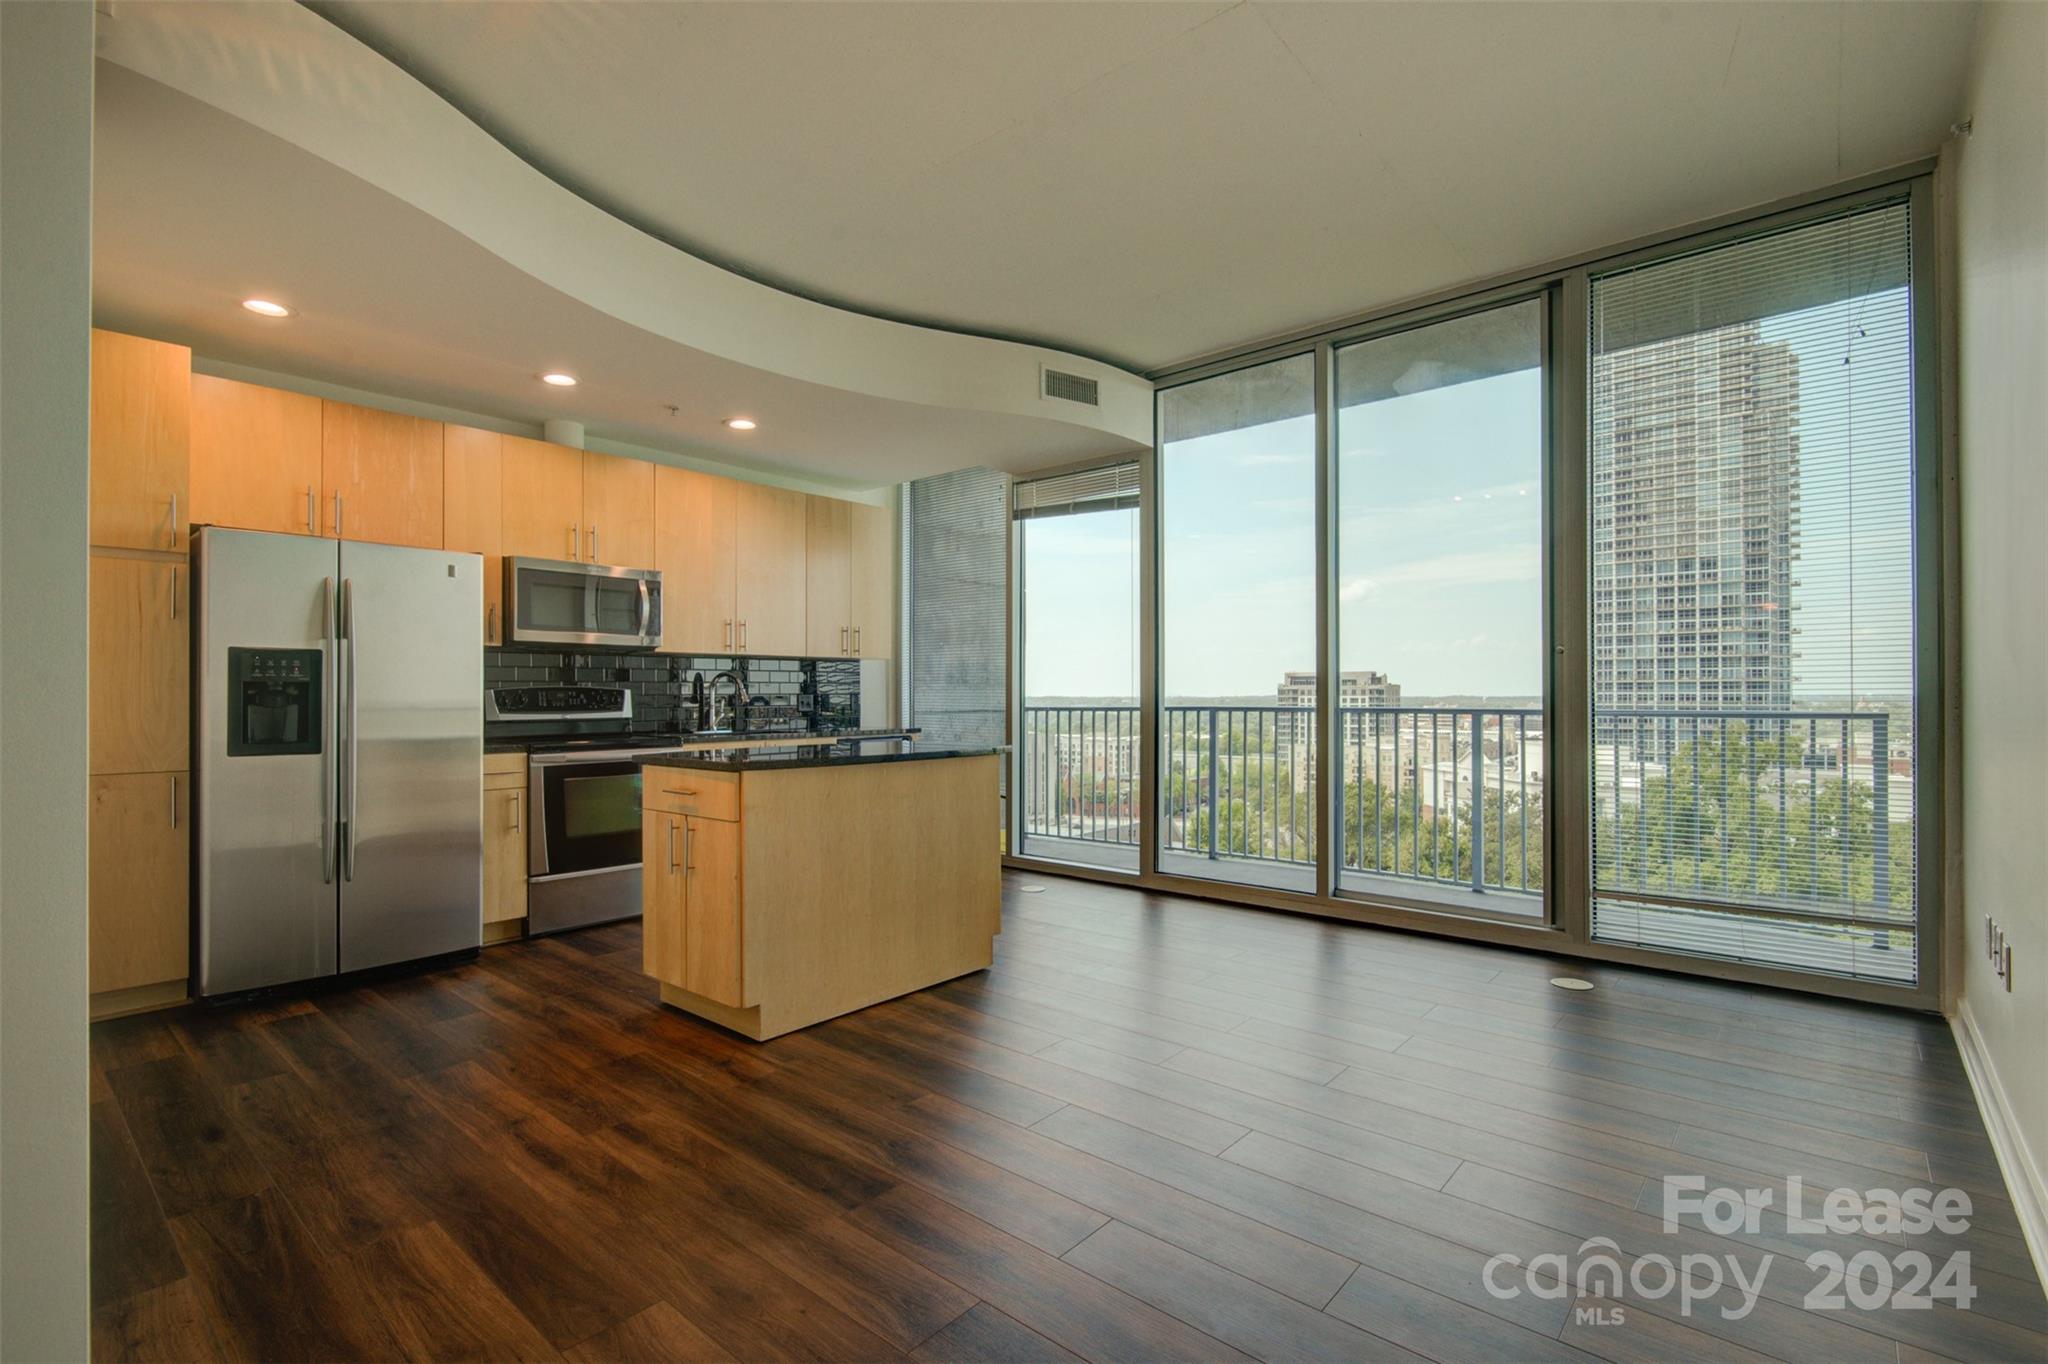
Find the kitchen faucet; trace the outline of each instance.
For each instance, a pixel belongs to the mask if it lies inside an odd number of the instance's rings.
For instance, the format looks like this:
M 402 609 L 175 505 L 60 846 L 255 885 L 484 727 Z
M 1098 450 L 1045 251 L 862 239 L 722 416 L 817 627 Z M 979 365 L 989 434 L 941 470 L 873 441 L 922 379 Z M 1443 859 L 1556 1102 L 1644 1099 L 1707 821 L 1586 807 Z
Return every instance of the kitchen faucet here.
M 724 670 L 713 676 L 707 690 L 706 700 L 711 726 L 703 732 L 719 734 L 736 732 L 740 712 L 749 702 L 749 694 L 743 680 L 733 670 Z M 731 681 L 734 691 L 732 714 L 723 726 L 718 725 L 717 708 L 719 683 L 727 679 Z

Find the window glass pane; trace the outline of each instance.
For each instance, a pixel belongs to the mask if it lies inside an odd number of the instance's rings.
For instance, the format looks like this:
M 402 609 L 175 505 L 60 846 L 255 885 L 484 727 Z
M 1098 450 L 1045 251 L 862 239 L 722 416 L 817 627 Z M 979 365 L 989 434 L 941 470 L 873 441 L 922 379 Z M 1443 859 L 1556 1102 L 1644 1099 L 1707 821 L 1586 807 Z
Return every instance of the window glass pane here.
M 1023 810 L 1020 850 L 1026 855 L 1133 871 L 1138 867 L 1139 710 L 1138 673 L 1139 538 L 1136 464 L 1017 484 L 1014 495 L 1021 579 L 1022 736 L 1017 783 Z
M 1337 352 L 1338 652 L 1343 812 L 1337 883 L 1345 888 L 1483 911 L 1529 916 L 1543 915 L 1544 423 L 1541 304 L 1532 300 L 1346 346 Z M 1313 674 L 1289 682 L 1313 696 Z
M 1602 940 L 1906 983 L 1916 980 L 1912 365 L 1907 207 L 1902 202 L 1595 279 L 1593 291 L 1591 441 L 1595 936 Z
M 1313 357 L 1304 354 L 1167 390 L 1159 398 L 1160 675 L 1159 864 L 1163 871 L 1299 890 L 1313 890 L 1316 828 L 1314 707 L 1288 688 L 1287 677 L 1314 670 L 1316 653 L 1315 392 Z

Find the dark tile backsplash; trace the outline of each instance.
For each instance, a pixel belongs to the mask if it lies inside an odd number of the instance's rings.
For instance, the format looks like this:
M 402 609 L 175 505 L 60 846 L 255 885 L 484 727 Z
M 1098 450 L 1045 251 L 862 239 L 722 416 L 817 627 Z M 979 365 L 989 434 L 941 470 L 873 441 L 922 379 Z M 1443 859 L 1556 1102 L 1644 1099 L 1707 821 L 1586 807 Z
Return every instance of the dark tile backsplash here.
M 633 692 L 635 728 L 688 729 L 696 724 L 696 709 L 689 699 L 693 677 L 701 672 L 707 682 L 720 671 L 735 670 L 744 680 L 753 700 L 837 728 L 854 728 L 862 722 L 859 660 L 584 653 L 512 647 L 485 649 L 484 686 L 489 687 L 523 684 L 584 683 L 628 686 Z

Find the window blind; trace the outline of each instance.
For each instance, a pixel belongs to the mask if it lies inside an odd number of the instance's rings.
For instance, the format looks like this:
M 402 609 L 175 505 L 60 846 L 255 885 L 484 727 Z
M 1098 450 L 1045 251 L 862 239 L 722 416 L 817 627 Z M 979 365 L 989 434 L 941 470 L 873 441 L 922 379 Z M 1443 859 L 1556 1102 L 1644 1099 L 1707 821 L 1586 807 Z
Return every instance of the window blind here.
M 1907 205 L 1898 202 L 1594 278 L 1591 303 L 1590 496 L 1592 527 L 1594 935 L 1597 939 L 1896 982 L 1916 981 L 1913 476 L 1910 257 Z
M 1012 489 L 1012 504 L 1017 520 L 1139 507 L 1140 466 L 1133 462 L 1015 482 Z

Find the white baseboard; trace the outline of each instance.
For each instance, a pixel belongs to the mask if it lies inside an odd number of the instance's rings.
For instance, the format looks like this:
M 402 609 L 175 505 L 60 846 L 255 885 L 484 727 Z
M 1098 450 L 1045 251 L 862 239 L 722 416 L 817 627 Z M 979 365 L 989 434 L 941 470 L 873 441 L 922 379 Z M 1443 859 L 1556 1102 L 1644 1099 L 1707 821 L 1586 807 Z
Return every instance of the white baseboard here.
M 1966 998 L 1950 1021 L 1964 1065 L 2038 1275 L 2048 1287 L 2048 1183 L 2016 1119 Z

